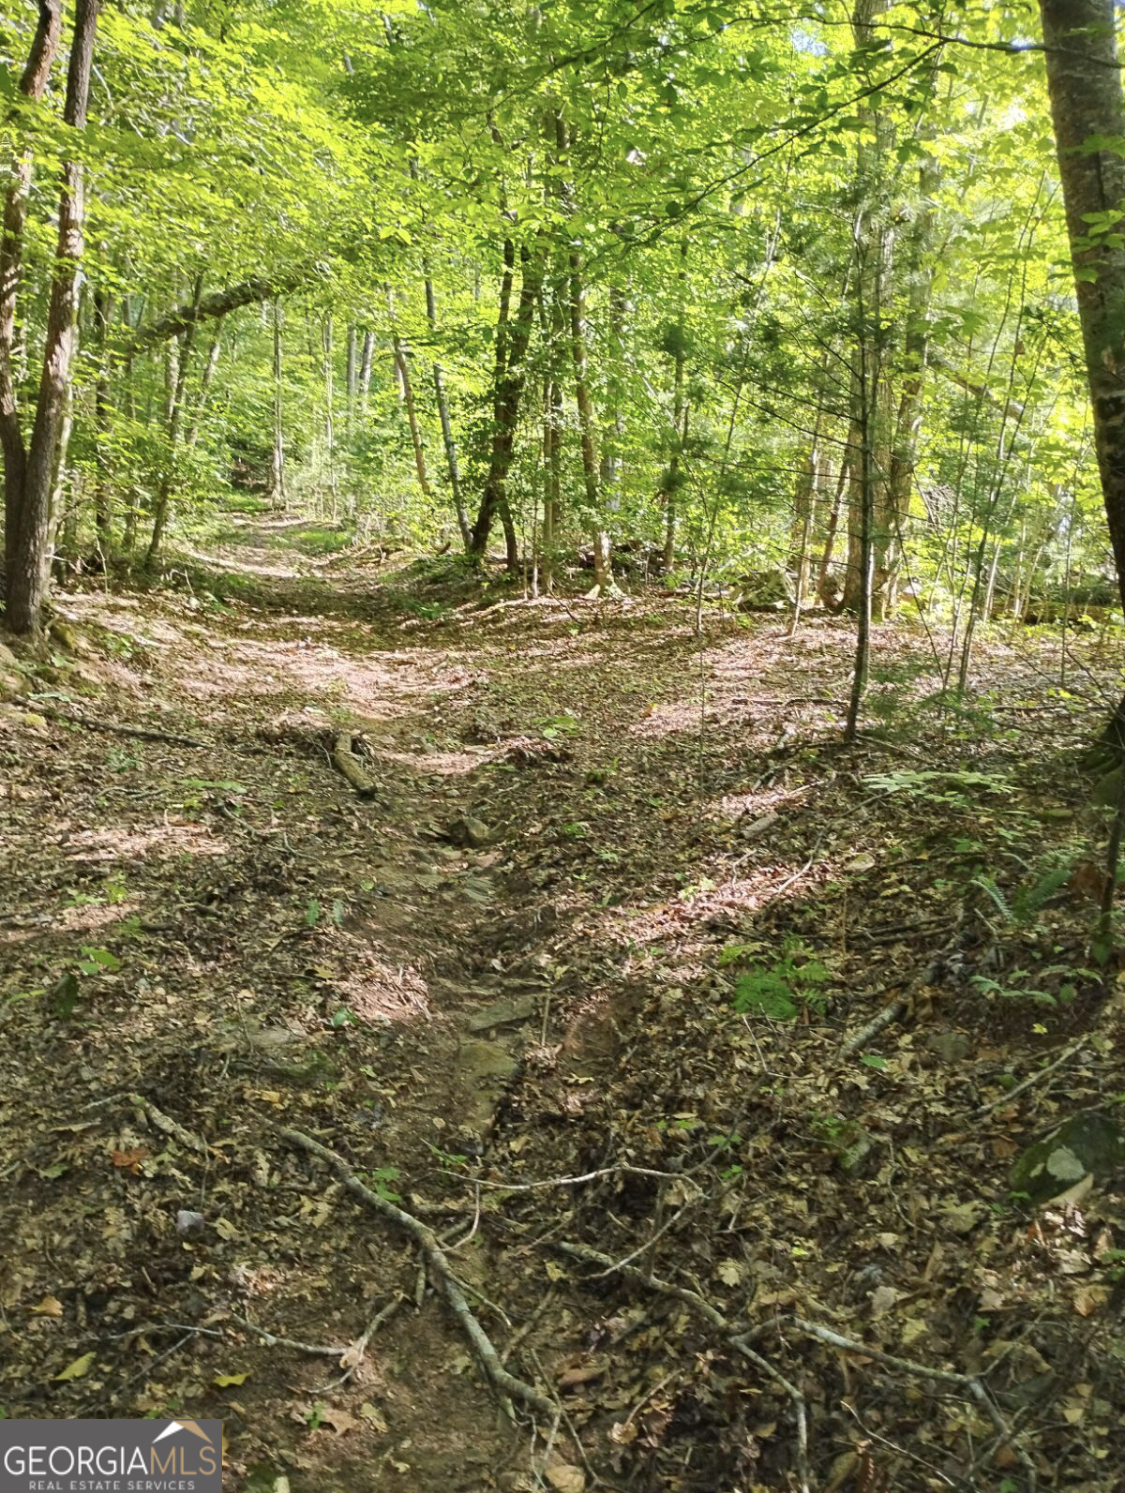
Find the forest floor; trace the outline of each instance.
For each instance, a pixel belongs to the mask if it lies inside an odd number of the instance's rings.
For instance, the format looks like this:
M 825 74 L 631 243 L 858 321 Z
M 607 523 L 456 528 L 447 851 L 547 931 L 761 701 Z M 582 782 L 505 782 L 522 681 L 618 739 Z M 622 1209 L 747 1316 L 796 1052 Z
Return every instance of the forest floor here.
M 50 661 L 6 657 L 0 667 L 5 870 L 0 891 L 0 1414 L 29 1417 L 193 1414 L 225 1421 L 227 1484 L 236 1493 L 467 1493 L 471 1490 L 761 1490 L 1060 1489 L 1097 1493 L 1125 1486 L 1125 1355 L 1119 1331 L 1125 1199 L 1110 1185 L 1039 1210 L 1009 1191 L 1012 1159 L 1062 1117 L 1122 1099 L 1123 1017 L 1116 958 L 1088 954 L 1106 841 L 1075 751 L 1122 688 L 1114 645 L 1025 630 L 982 640 L 969 697 L 939 697 L 931 634 L 916 621 L 878 627 L 868 730 L 849 748 L 840 732 L 854 638 L 846 620 L 811 615 L 792 639 L 779 616 L 743 618 L 709 606 L 698 638 L 689 601 L 651 590 L 619 602 L 484 596 L 441 562 L 396 568 L 302 559 L 290 533 L 259 525 L 145 593 L 76 588 L 60 595 Z M 510 1374 L 547 1404 L 500 1408 L 449 1294 L 450 1277 Z M 375 792 L 358 795 L 330 760 L 337 733 L 352 731 Z M 452 1276 L 386 1210 L 390 1202 L 432 1229 Z M 298 1136 L 327 1145 L 373 1196 L 365 1203 Z M 849 1045 L 889 1005 L 894 1019 Z

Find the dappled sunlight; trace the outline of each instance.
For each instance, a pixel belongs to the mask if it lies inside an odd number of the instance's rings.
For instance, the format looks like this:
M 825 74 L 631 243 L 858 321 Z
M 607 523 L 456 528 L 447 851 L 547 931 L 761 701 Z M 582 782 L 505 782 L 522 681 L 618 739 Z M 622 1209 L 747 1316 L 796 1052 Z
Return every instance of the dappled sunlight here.
M 97 932 L 107 938 L 116 925 L 125 923 L 126 919 L 135 918 L 142 906 L 141 898 L 127 897 L 110 905 L 87 903 L 64 907 L 57 916 L 57 927 L 69 934 Z
M 394 763 L 421 774 L 449 778 L 470 774 L 505 755 L 502 747 L 464 747 L 457 750 L 380 751 L 375 758 L 376 762 Z
M 430 1001 L 428 982 L 416 966 L 390 962 L 356 939 L 351 939 L 354 951 L 348 972 L 335 983 L 349 1010 L 364 1021 L 409 1023 L 431 1018 L 435 1013 Z
M 103 863 L 157 857 L 188 855 L 225 855 L 231 851 L 231 842 L 208 825 L 189 822 L 166 820 L 162 823 L 145 828 L 125 827 L 67 831 L 58 840 L 70 859 L 79 862 Z

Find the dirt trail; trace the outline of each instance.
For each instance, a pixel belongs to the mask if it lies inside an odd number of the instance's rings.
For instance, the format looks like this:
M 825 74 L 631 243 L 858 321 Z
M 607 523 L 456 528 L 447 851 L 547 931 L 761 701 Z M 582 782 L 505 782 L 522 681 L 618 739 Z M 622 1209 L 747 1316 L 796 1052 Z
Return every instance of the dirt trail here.
M 0 742 L 7 788 L 0 1066 L 2 1406 L 9 1415 L 222 1414 L 231 1488 L 262 1493 L 287 1475 L 294 1493 L 557 1488 L 782 1488 L 794 1477 L 792 1407 L 768 1374 L 746 1369 L 681 1300 L 558 1253 L 563 1243 L 629 1257 L 735 1320 L 752 1307 L 759 1324 L 795 1309 L 906 1355 L 979 1368 L 982 1337 L 965 1336 L 965 1303 L 987 1286 L 996 1320 L 1039 1303 L 1032 1285 L 994 1285 L 1024 1257 L 1009 1223 L 985 1221 L 1011 1152 L 985 1130 L 967 1139 L 963 1120 L 1036 1042 L 1037 1007 L 1000 1013 L 968 998 L 968 974 L 998 957 L 955 910 L 965 883 L 945 880 L 969 816 L 986 839 L 980 805 L 945 804 L 946 822 L 860 790 L 861 775 L 918 756 L 872 740 L 856 760 L 839 756 L 837 723 L 850 642 L 845 627 L 822 621 L 789 643 L 777 621 L 711 620 L 701 647 L 679 602 L 493 604 L 355 574 L 313 579 L 247 540 L 240 550 L 247 587 L 116 598 L 88 592 L 64 598 L 80 649 L 27 681 L 45 707 L 201 738 L 203 749 L 91 730 L 4 706 Z M 510 1370 L 562 1399 L 563 1423 L 509 1426 L 484 1386 L 470 1346 L 412 1245 L 278 1134 L 291 1125 L 333 1147 L 370 1186 L 432 1223 Z M 937 1028 L 966 1061 L 892 1038 L 882 1071 L 836 1063 L 838 1040 L 944 951 L 948 961 Z M 796 1025 L 758 1025 L 733 1016 L 724 961 L 776 970 L 785 959 L 811 982 Z M 827 1368 L 805 1379 L 822 1479 L 857 1438 L 840 1362 L 821 1348 Z M 330 764 L 328 749 L 338 726 L 359 732 L 378 793 L 360 800 Z M 947 734 L 927 742 L 922 761 L 1010 771 L 1016 744 L 973 749 Z M 304 1349 L 348 1346 L 401 1297 L 353 1370 Z M 1073 813 L 1056 764 L 1025 782 L 1037 805 Z M 1031 692 L 1042 661 L 999 650 L 993 663 Z M 1051 1019 L 1053 1038 L 1081 1029 L 1100 996 L 1088 980 L 1069 1026 Z M 925 639 L 887 630 L 883 640 L 920 671 Z M 1031 1378 L 1054 1328 L 1010 1351 Z M 948 1469 L 964 1465 L 956 1427 L 927 1453 Z M 504 1191 L 607 1167 L 604 1183 Z M 900 1436 L 895 1408 L 878 1396 L 860 1412 Z M 849 1172 L 837 1160 L 861 1136 L 873 1160 Z

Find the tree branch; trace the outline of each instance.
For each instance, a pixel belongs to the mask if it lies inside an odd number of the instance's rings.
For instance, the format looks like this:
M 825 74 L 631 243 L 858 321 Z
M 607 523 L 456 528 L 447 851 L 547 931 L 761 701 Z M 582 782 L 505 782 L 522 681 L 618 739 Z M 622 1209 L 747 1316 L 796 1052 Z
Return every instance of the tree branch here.
M 242 307 L 267 301 L 297 289 L 309 279 L 309 272 L 303 271 L 281 276 L 256 276 L 201 297 L 193 303 L 182 305 L 136 331 L 128 349 L 130 353 L 140 352 L 166 341 L 204 320 L 221 318 Z

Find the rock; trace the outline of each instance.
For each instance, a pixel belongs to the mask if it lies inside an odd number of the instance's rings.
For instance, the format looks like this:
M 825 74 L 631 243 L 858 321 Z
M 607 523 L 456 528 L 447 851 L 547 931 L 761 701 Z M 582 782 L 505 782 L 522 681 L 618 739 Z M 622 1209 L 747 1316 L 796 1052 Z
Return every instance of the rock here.
M 483 1135 L 490 1129 L 497 1106 L 504 1094 L 507 1084 L 517 1071 L 519 1062 L 508 1049 L 499 1043 L 482 1040 L 472 1040 L 461 1045 L 457 1057 L 457 1067 L 470 1090 L 468 1110 L 463 1121 L 469 1130 Z
M 443 838 L 458 846 L 479 849 L 488 845 L 493 837 L 493 830 L 480 819 L 468 815 L 458 817 L 448 825 L 443 833 Z
M 176 1214 L 176 1228 L 181 1235 L 188 1238 L 197 1238 L 203 1233 L 205 1226 L 205 1220 L 203 1214 L 190 1210 L 181 1209 Z
M 737 593 L 734 604 L 739 610 L 777 610 L 795 604 L 795 591 L 789 575 L 781 569 L 770 569 L 747 573 L 737 581 Z
M 947 1063 L 952 1064 L 965 1059 L 970 1049 L 970 1043 L 967 1036 L 960 1032 L 949 1031 L 936 1033 L 926 1038 L 925 1046 Z
M 1125 1129 L 1096 1111 L 1077 1115 L 1066 1121 L 1048 1137 L 1025 1150 L 1012 1167 L 1009 1180 L 1013 1192 L 1026 1194 L 1034 1204 L 1044 1204 L 1070 1191 L 1088 1178 L 1101 1184 L 1125 1169 Z
M 515 995 L 505 1000 L 499 1001 L 473 1014 L 467 1021 L 468 1030 L 475 1032 L 482 1032 L 505 1025 L 521 1023 L 530 1019 L 535 1011 L 537 997 L 533 991 Z
M 499 1043 L 482 1040 L 476 1040 L 463 1043 L 458 1052 L 457 1067 L 469 1081 L 493 1080 L 508 1081 L 518 1069 L 518 1061 L 506 1047 Z

